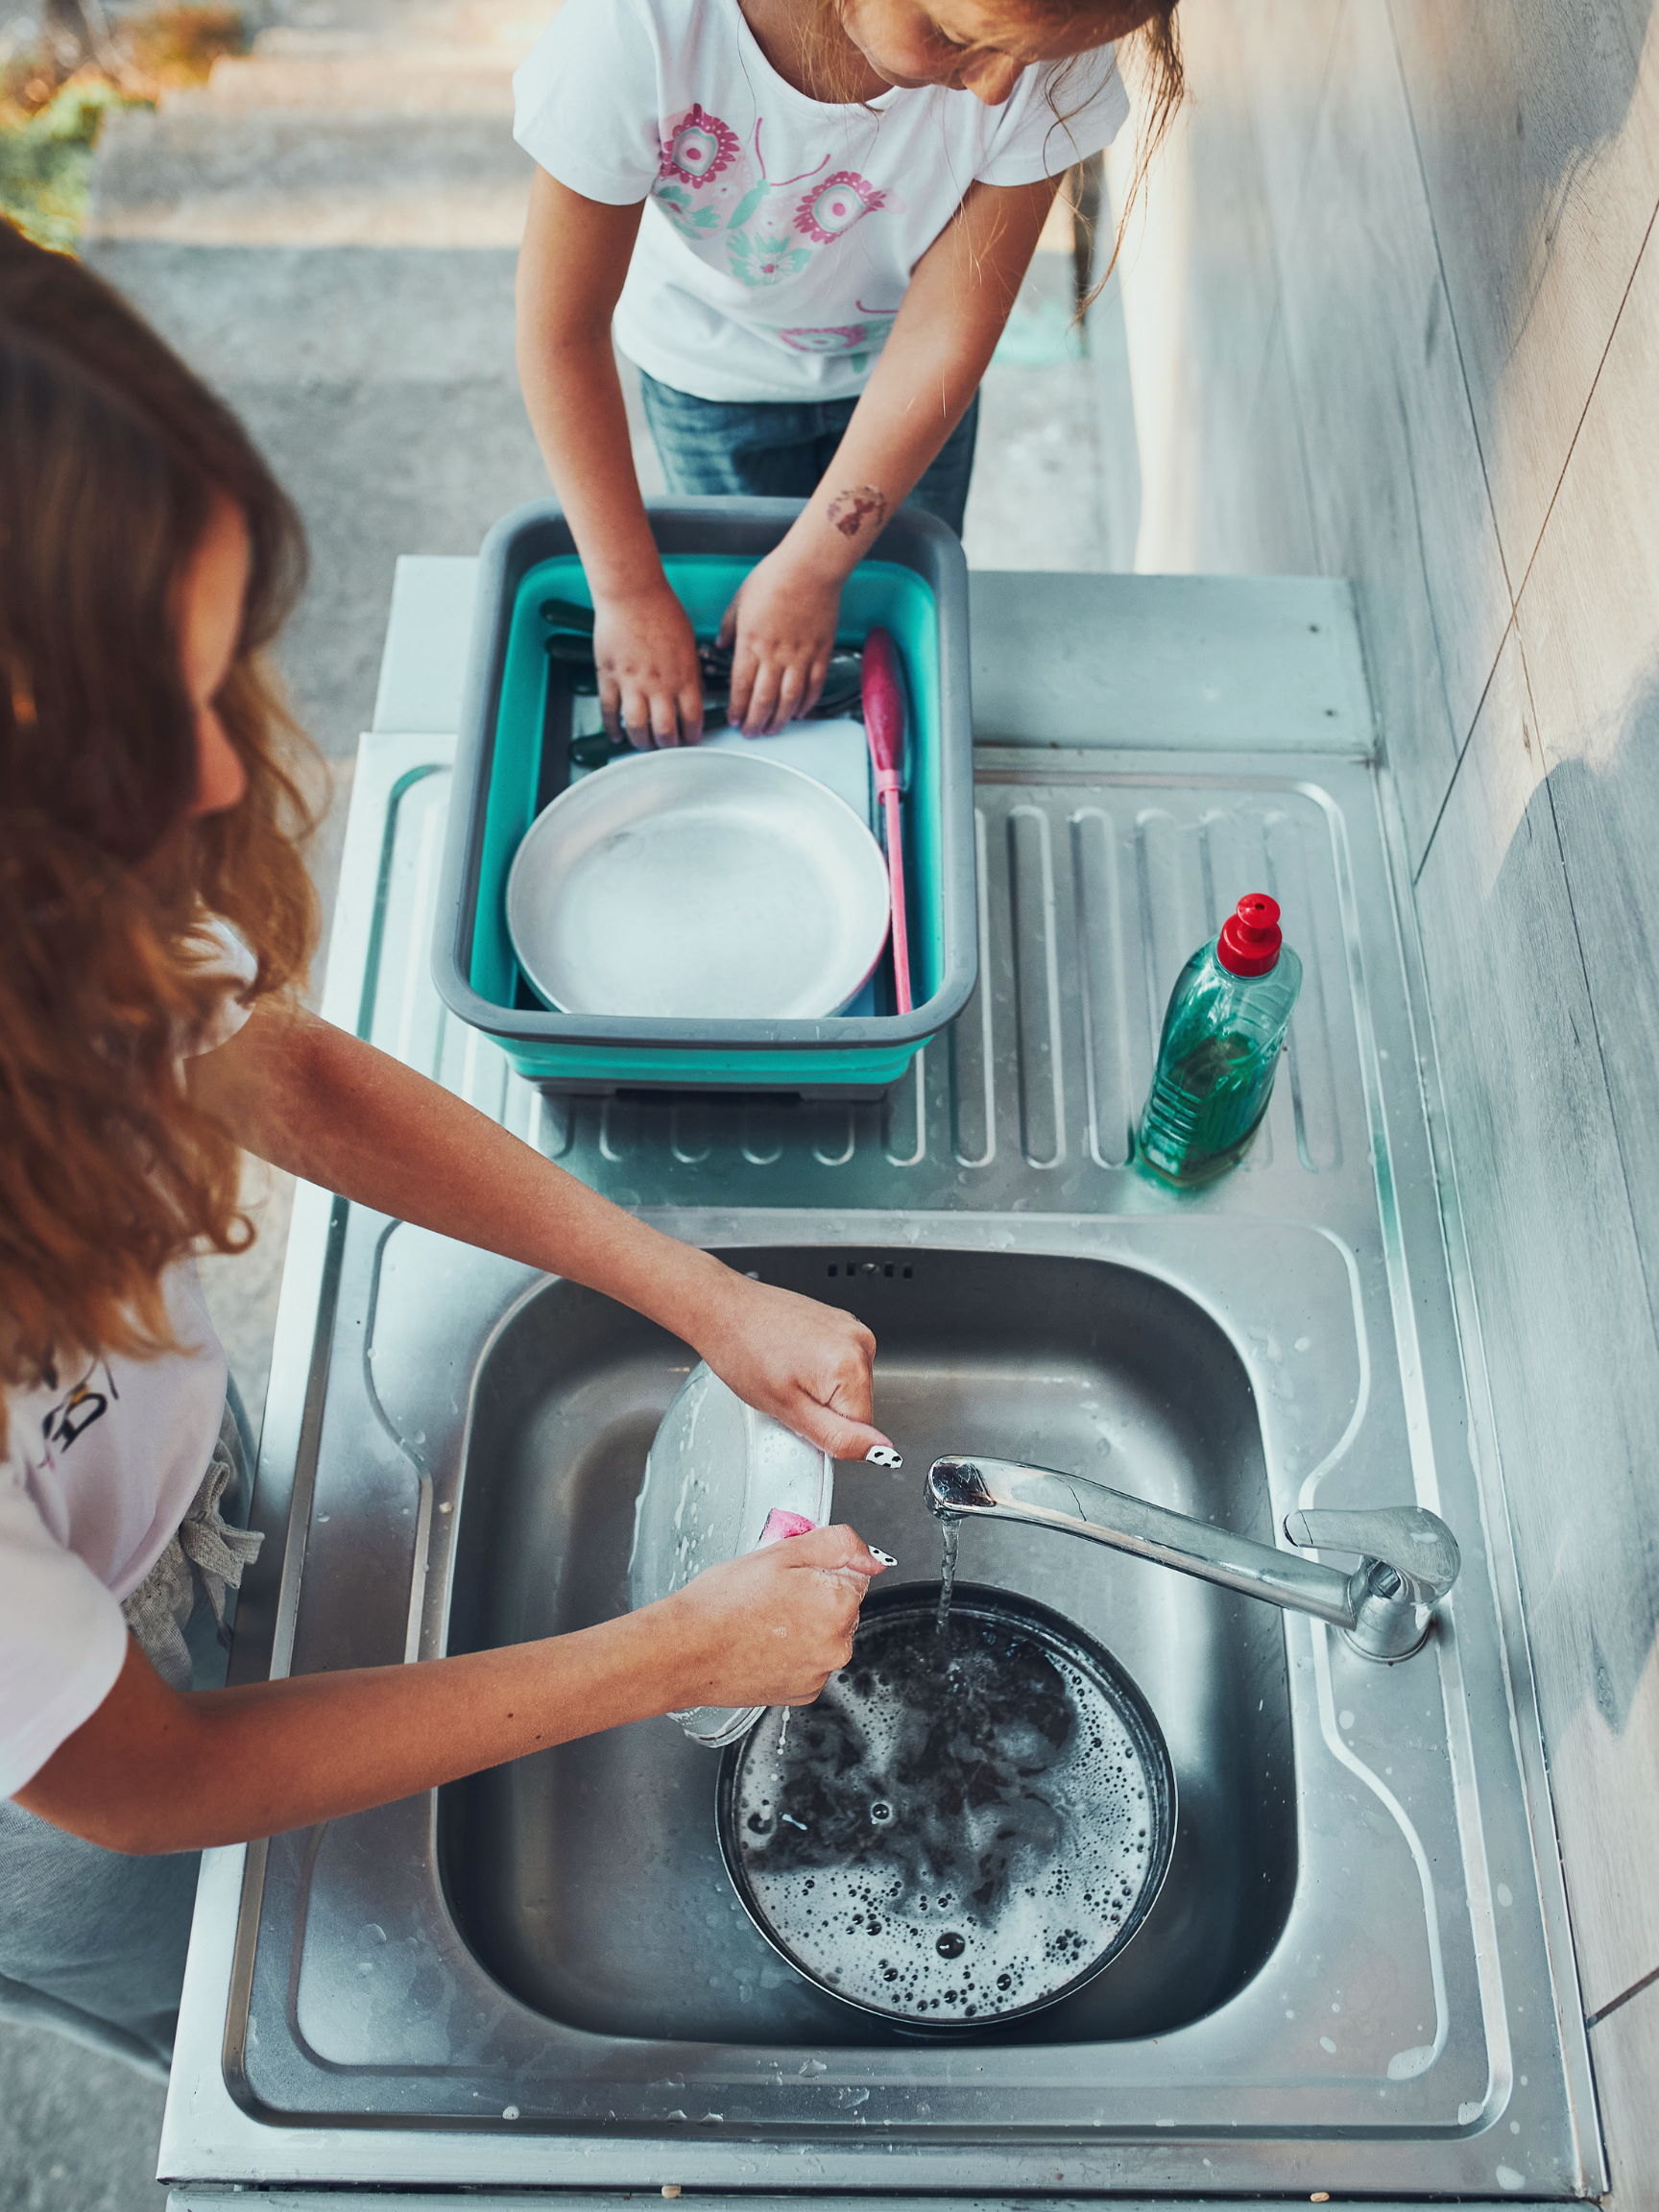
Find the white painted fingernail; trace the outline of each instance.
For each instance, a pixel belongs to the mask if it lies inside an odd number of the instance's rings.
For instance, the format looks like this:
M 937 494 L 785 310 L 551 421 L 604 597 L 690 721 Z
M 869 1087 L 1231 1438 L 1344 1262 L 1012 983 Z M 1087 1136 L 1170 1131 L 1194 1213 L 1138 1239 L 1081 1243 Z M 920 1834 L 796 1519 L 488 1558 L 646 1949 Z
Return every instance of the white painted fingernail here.
M 868 1546 L 871 1555 L 884 1567 L 889 1568 L 896 1567 L 898 1563 L 897 1559 L 880 1549 L 873 1546 Z
M 866 1462 L 893 1470 L 900 1469 L 902 1465 L 902 1455 L 897 1450 L 883 1446 L 876 1446 L 869 1449 L 866 1455 Z

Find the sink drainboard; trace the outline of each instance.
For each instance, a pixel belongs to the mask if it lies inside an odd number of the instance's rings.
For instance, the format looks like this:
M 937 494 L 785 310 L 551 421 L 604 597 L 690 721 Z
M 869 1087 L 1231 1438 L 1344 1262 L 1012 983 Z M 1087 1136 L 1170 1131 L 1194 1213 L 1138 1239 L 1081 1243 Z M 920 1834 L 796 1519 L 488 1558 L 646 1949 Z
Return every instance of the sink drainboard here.
M 619 1200 L 749 1270 L 860 1311 L 879 1336 L 879 1404 L 907 1469 L 841 1469 L 837 1507 L 918 1582 L 937 1579 L 940 1543 L 920 1491 L 931 1456 L 963 1450 L 1072 1470 L 1262 1539 L 1295 1507 L 1421 1503 L 1453 1525 L 1465 1569 L 1430 1647 L 1396 1667 L 1366 1665 L 1320 1624 L 1035 1528 L 965 1529 L 964 1578 L 1031 1596 L 1096 1635 L 1148 1694 L 1177 1766 L 1181 1817 L 1170 1876 L 1145 1929 L 1107 1971 L 1050 2013 L 943 2048 L 864 2021 L 793 1976 L 750 1926 L 719 1861 L 714 1760 L 664 1720 L 559 1748 L 442 1792 L 250 1849 L 239 1890 L 223 1854 L 204 1875 L 203 1920 L 233 1963 L 224 2042 L 171 2131 L 174 2170 L 278 2181 L 960 2192 L 1574 2196 L 1599 2179 L 1582 2035 L 1551 1975 L 1566 1931 L 1529 1738 L 1508 1567 L 1473 1463 L 1414 1034 L 1371 772 L 1358 762 L 979 752 L 981 986 L 963 1016 L 885 1106 L 792 1107 L 781 1101 L 541 1100 L 440 1008 L 423 970 L 447 775 L 442 740 L 378 739 L 358 769 L 347 880 L 374 886 L 337 926 L 328 1005 Z M 296 1425 L 268 1424 L 261 1495 L 284 1533 L 244 1613 L 237 1667 L 299 1671 L 410 1658 L 577 1627 L 620 1607 L 635 1487 L 655 1425 L 693 1355 L 604 1299 L 370 1214 L 306 1197 L 297 1218 L 283 1335 Z M 1201 1195 L 1152 1191 L 1123 1161 L 1168 981 L 1240 888 L 1278 896 L 1309 974 L 1269 1118 L 1244 1168 Z

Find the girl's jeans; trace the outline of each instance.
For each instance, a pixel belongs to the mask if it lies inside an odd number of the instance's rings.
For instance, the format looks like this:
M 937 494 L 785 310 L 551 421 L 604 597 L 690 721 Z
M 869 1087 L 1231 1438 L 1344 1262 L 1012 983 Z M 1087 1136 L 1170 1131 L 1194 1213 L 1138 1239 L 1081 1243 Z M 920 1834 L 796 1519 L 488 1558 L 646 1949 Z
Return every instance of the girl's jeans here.
M 722 402 L 704 399 L 661 383 L 640 372 L 645 412 L 671 493 L 680 495 L 810 496 L 829 469 L 856 405 L 855 398 L 815 402 Z M 977 396 L 902 505 L 931 514 L 961 535 L 974 451 L 979 402 Z
M 108 1850 L 60 1830 L 10 1800 L 0 1802 L 0 2022 L 51 2029 L 156 2074 L 164 2070 L 171 2055 L 197 1885 L 199 1855 L 195 1852 L 137 1857 Z M 197 1604 L 185 1635 L 192 1662 L 192 1689 L 222 1687 L 228 1657 L 218 1642 L 206 1600 Z M 219 1506 L 226 1521 L 244 1527 L 251 1501 L 251 1456 L 246 1417 L 232 1386 L 228 1403 L 235 1422 L 237 1477 Z

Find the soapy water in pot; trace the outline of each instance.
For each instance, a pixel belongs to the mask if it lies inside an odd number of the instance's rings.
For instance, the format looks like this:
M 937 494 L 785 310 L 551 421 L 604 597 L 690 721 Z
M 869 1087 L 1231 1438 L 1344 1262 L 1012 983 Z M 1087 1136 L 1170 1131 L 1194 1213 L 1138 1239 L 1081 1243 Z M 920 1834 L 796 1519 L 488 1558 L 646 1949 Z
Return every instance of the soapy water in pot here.
M 1155 1791 L 1138 1744 L 1103 1685 L 1017 1619 L 959 1601 L 943 1627 L 932 1605 L 865 1617 L 851 1660 L 811 1707 L 797 1711 L 786 1741 L 762 1721 L 745 1745 L 735 1782 L 735 1833 L 740 1864 L 758 1911 L 807 1971 L 850 2000 L 897 2018 L 939 2027 L 977 2025 L 1048 2000 L 1099 1961 L 1124 1931 L 1147 1879 L 1156 1839 Z

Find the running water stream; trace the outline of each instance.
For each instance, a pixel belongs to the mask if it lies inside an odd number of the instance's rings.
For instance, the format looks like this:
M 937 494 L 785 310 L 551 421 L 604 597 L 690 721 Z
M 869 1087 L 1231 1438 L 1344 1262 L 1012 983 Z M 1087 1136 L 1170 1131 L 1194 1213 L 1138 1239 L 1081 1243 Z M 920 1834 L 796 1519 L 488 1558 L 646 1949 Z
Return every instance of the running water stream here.
M 936 1622 L 938 1634 L 945 1635 L 948 1631 L 955 1578 L 959 1542 L 959 1523 L 951 1518 L 942 1522 L 942 1576 Z

